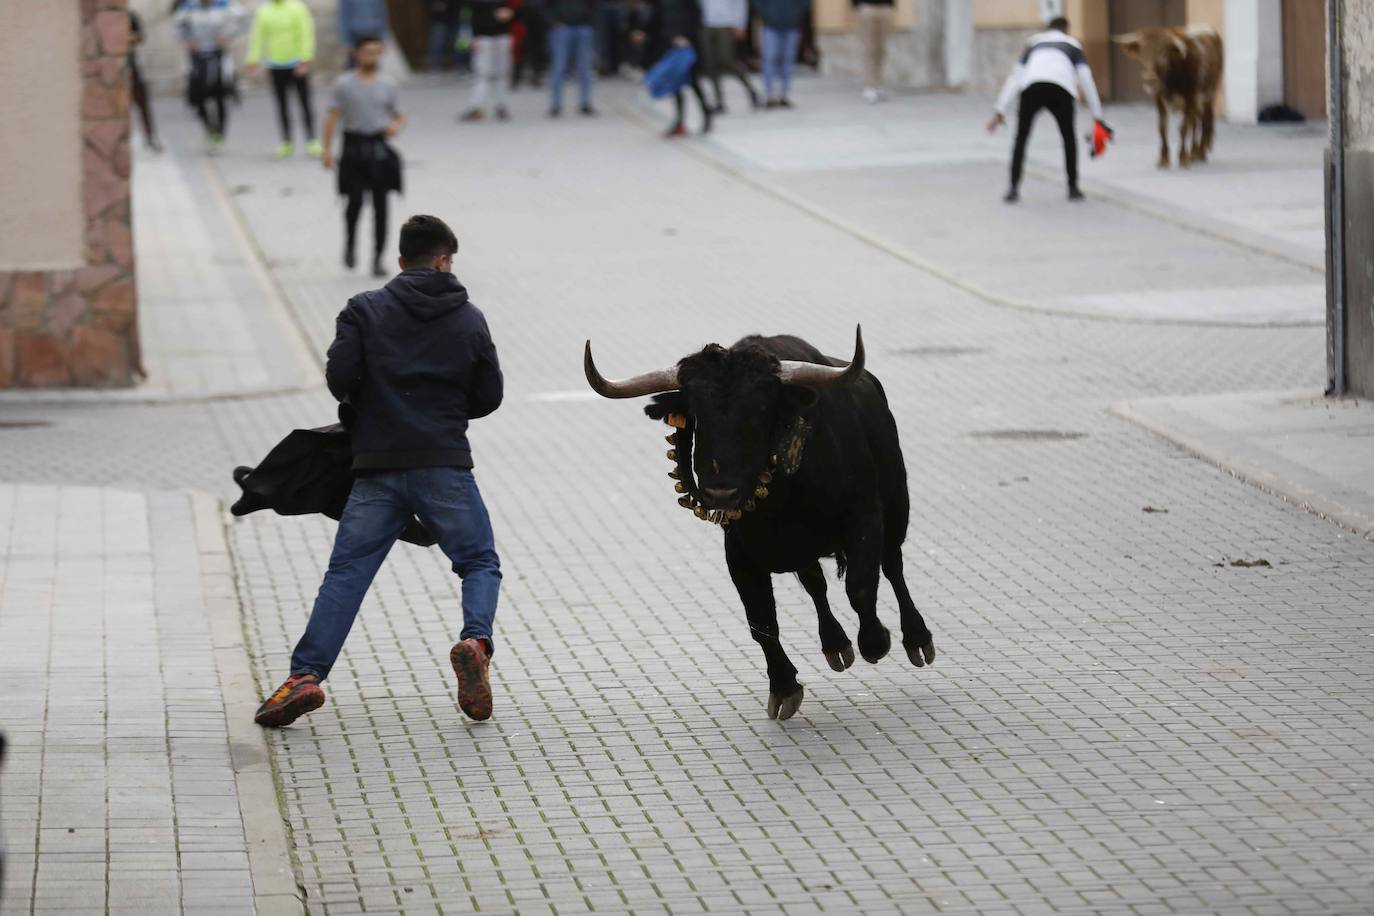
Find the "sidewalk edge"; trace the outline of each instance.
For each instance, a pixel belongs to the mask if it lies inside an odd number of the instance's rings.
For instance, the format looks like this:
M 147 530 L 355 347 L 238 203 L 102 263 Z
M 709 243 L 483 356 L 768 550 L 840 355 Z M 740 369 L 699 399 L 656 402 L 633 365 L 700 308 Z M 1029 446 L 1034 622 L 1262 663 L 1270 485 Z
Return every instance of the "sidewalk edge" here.
M 1108 408 L 1109 413 L 1138 426 L 1228 473 L 1240 480 L 1301 509 L 1348 530 L 1368 540 L 1374 540 L 1374 521 L 1360 513 L 1349 509 L 1278 474 L 1220 447 L 1212 445 L 1194 436 L 1174 428 L 1137 410 L 1133 402 L 1117 402 Z
M 247 850 L 256 913 L 276 916 L 305 913 L 304 894 L 297 877 L 286 816 L 281 804 L 271 752 L 262 729 L 252 722 L 249 712 L 258 702 L 257 690 L 244 637 L 232 561 L 225 533 L 221 500 L 205 492 L 193 491 L 191 496 L 205 604 L 226 720 L 226 726 Z
M 975 282 L 943 268 L 928 259 L 861 227 L 842 217 L 752 173 L 726 152 L 704 144 L 685 142 L 676 145 L 679 150 L 713 167 L 743 183 L 848 235 L 859 241 L 991 306 L 1030 313 L 1064 318 L 1125 324 L 1178 327 L 1204 327 L 1266 330 L 1323 326 L 1321 321 L 1244 322 L 1219 320 L 1185 320 L 1052 307 L 1018 300 L 999 294 Z M 652 110 L 634 103 L 619 107 L 629 120 L 645 125 L 651 125 Z M 1219 237 L 1223 241 L 1233 244 L 1243 244 L 1234 239 Z M 1115 205 L 1130 206 L 1119 201 L 1108 201 Z

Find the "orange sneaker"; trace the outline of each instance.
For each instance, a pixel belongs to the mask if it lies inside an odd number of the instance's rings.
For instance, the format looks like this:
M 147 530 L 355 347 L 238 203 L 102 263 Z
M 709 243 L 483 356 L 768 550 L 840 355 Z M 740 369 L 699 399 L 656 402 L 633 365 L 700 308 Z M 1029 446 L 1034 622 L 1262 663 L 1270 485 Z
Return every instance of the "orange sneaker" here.
M 483 721 L 492 717 L 493 703 L 488 672 L 490 656 L 485 642 L 477 638 L 467 638 L 454 645 L 450 653 L 450 660 L 458 680 L 457 698 L 459 706 L 468 717 L 476 721 Z
M 255 715 L 255 722 L 261 726 L 275 728 L 289 725 L 301 716 L 320 708 L 325 702 L 326 696 L 319 684 L 319 678 L 312 674 L 299 674 L 291 676 L 260 706 Z

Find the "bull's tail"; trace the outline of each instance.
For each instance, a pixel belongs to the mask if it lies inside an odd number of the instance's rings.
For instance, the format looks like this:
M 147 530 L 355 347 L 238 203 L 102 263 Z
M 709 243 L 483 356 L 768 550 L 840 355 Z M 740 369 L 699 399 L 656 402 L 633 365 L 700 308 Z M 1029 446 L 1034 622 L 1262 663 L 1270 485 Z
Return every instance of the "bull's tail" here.
M 844 578 L 847 570 L 847 557 L 843 550 L 837 550 L 835 556 L 837 567 L 837 576 L 840 580 Z

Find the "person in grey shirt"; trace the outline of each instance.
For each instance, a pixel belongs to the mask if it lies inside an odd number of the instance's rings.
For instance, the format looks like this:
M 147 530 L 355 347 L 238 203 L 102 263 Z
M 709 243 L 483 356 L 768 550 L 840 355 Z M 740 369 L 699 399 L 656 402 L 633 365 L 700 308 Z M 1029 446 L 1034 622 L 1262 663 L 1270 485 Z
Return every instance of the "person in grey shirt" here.
M 234 72 L 232 59 L 227 52 L 230 42 L 245 29 L 244 10 L 236 2 L 217 4 L 212 0 L 189 0 L 177 9 L 173 21 L 179 40 L 185 45 L 188 55 L 187 101 L 196 111 L 206 131 L 207 139 L 212 149 L 222 144 L 227 130 L 227 114 L 226 97 L 234 95 Z
M 402 166 L 400 156 L 387 141 L 398 134 L 406 121 L 398 106 L 398 92 L 395 83 L 381 74 L 378 67 L 384 46 L 377 36 L 361 36 L 355 46 L 357 68 L 340 75 L 332 86 L 331 105 L 324 122 L 322 163 L 326 169 L 334 169 L 333 138 L 336 127 L 342 124 L 343 141 L 342 152 L 337 162 L 337 192 L 346 198 L 344 265 L 350 269 L 355 266 L 355 245 L 356 229 L 365 196 L 371 195 L 374 217 L 373 276 L 386 276 L 381 260 L 387 233 L 387 195 L 402 188 Z

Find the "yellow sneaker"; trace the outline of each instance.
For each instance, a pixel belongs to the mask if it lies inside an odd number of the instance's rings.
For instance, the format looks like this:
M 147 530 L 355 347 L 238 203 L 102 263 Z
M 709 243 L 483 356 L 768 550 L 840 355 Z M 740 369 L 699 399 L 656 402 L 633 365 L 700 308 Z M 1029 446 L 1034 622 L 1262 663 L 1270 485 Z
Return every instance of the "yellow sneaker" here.
M 290 143 L 283 143 L 277 147 L 275 154 L 275 158 L 280 159 L 290 158 L 294 153 L 294 146 Z
M 323 148 L 321 143 L 317 140 L 313 140 L 308 141 L 306 149 L 309 156 L 317 158 L 321 157 L 323 153 Z

